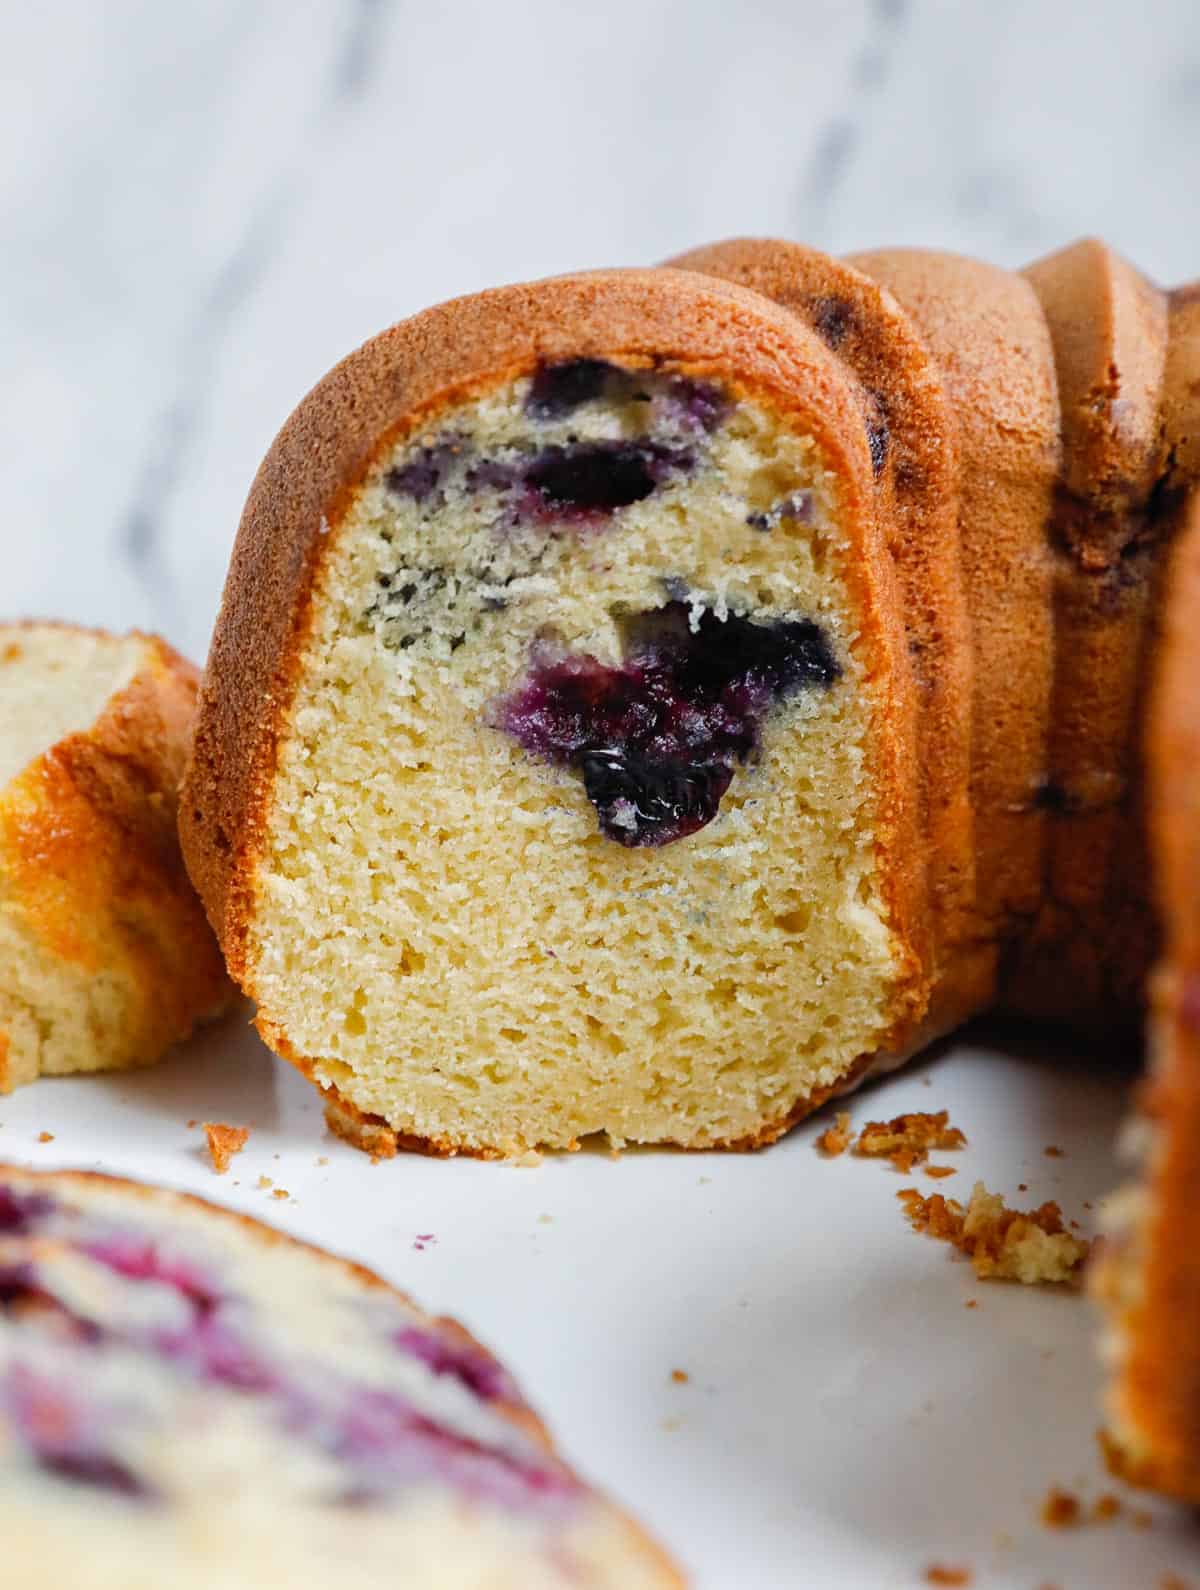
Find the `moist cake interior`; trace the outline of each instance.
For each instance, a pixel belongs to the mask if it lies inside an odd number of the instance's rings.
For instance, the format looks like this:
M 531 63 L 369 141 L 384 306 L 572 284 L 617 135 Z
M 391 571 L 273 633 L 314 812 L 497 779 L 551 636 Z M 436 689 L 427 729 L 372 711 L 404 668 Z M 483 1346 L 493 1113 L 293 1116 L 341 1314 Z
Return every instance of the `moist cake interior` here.
M 876 863 L 870 739 L 873 687 L 859 663 L 834 483 L 811 438 L 795 433 L 765 402 L 669 368 L 631 369 L 591 358 L 542 368 L 433 415 L 381 459 L 332 533 L 281 745 L 255 890 L 249 953 L 262 1024 L 354 1105 L 413 1135 L 514 1152 L 606 1131 L 611 1139 L 737 1142 L 785 1114 L 796 1096 L 832 1083 L 885 1038 L 898 971 Z
M 32 625 L 26 628 L 8 627 L 0 641 L 0 718 L 5 732 L 0 744 L 0 788 L 17 775 L 31 760 L 64 737 L 89 729 L 111 696 L 125 686 L 133 676 L 139 651 L 137 642 L 54 625 Z

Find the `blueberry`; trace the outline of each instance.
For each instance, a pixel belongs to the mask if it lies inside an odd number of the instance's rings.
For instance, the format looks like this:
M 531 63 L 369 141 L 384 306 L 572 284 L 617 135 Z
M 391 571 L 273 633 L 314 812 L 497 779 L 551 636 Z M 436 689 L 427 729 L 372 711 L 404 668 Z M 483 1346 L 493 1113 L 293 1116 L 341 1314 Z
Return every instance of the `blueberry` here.
M 547 447 L 537 454 L 524 471 L 525 484 L 531 489 L 533 516 L 580 518 L 609 514 L 648 497 L 673 471 L 689 467 L 693 457 L 687 449 L 672 449 L 656 443 L 633 441 L 604 441 Z
M 571 361 L 543 364 L 534 375 L 526 401 L 526 411 L 535 419 L 550 420 L 564 417 L 582 405 L 603 395 L 611 377 L 624 374 L 604 360 L 581 358 Z
M 598 750 L 584 752 L 579 761 L 586 793 L 597 811 L 601 833 L 628 847 L 655 846 L 699 830 L 712 820 L 732 777 L 732 767 L 724 761 L 694 762 L 652 761 L 634 751 Z
M 800 491 L 779 502 L 768 511 L 753 513 L 747 516 L 747 524 L 762 532 L 770 532 L 780 523 L 785 521 L 807 525 L 812 525 L 814 517 L 814 502 L 811 492 Z
M 712 432 L 728 412 L 729 405 L 722 391 L 717 386 L 689 377 L 673 377 L 669 382 L 664 406 L 668 416 L 685 429 Z
M 387 488 L 395 494 L 410 497 L 420 504 L 425 502 L 441 491 L 461 452 L 461 443 L 455 439 L 447 439 L 424 447 L 406 464 L 392 468 L 383 476 Z
M 813 328 L 832 350 L 838 350 L 855 321 L 855 312 L 851 303 L 835 296 L 817 296 L 809 301 L 809 317 Z
M 758 748 L 761 720 L 770 707 L 804 687 L 831 685 L 840 672 L 824 633 L 809 619 L 760 624 L 736 615 L 722 621 L 706 612 L 693 628 L 687 604 L 677 601 L 625 620 L 625 661 L 615 668 L 587 655 L 552 656 L 536 651 L 522 686 L 497 704 L 492 722 L 515 738 L 528 753 L 579 772 L 605 835 L 626 846 L 662 845 L 699 830 L 714 818 L 737 765 Z
M 890 440 L 890 433 L 885 402 L 879 393 L 869 393 L 871 411 L 867 420 L 867 436 L 873 472 L 878 477 L 882 472 L 886 463 Z

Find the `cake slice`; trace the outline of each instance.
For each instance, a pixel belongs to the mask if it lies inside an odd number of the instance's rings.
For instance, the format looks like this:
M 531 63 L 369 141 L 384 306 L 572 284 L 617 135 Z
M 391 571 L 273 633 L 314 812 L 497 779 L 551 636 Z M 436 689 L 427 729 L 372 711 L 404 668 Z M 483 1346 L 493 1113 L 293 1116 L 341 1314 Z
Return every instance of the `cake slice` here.
M 888 448 L 853 372 L 816 333 L 757 294 L 682 271 L 609 272 L 490 292 L 433 309 L 369 342 L 314 389 L 276 439 L 249 496 L 215 633 L 180 817 L 185 854 L 236 978 L 258 1003 L 259 1031 L 326 1089 L 333 1126 L 377 1153 L 403 1146 L 489 1155 L 574 1146 L 585 1134 L 698 1146 L 764 1144 L 880 1054 L 910 1048 L 927 1007 L 935 949 L 917 759 L 920 688 L 900 602 L 895 505 L 876 488 Z
M 1200 493 L 1193 491 L 1175 507 L 1179 536 L 1173 555 L 1149 733 L 1151 839 L 1164 936 L 1163 957 L 1152 986 L 1151 1071 L 1142 1091 L 1140 1116 L 1130 1133 L 1130 1146 L 1140 1163 L 1138 1178 L 1112 1201 L 1104 1258 L 1094 1271 L 1094 1290 L 1107 1311 L 1110 1378 L 1106 1445 L 1111 1465 L 1124 1479 L 1200 1505 L 1200 1244 L 1197 1240 L 1200 1183 L 1200 624 Z
M 349 1572 L 361 1590 L 646 1590 L 683 1583 L 667 1561 L 625 1516 L 585 1486 L 560 1459 L 506 1371 L 453 1320 L 431 1318 L 373 1274 L 196 1198 L 84 1172 L 32 1174 L 0 1167 L 0 1527 L 5 1541 L 5 1590 L 163 1590 L 286 1590 L 341 1582 Z
M 182 864 L 176 829 L 177 797 L 195 706 L 198 672 L 161 641 L 138 633 L 122 637 L 60 624 L 0 624 L 0 1092 L 45 1075 L 145 1065 L 233 997 L 216 942 Z

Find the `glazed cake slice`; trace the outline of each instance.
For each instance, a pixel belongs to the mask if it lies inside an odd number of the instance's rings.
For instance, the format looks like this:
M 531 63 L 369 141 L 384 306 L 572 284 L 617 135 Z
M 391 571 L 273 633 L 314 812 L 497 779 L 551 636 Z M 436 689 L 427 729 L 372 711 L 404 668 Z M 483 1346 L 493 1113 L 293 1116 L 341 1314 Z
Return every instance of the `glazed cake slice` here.
M 564 1465 L 505 1370 L 454 1321 L 429 1317 L 371 1273 L 195 1198 L 82 1172 L 33 1174 L 0 1169 L 0 1528 L 5 1539 L 5 1590 L 162 1590 L 282 1590 L 341 1582 L 349 1569 L 362 1590 L 409 1586 L 429 1590 L 646 1590 L 683 1582 L 629 1520 L 590 1490 Z
M 177 791 L 189 740 L 198 682 L 198 672 L 160 639 L 135 633 L 120 636 L 53 623 L 0 624 L 0 1092 L 40 1076 L 146 1065 L 233 999 L 220 953 L 182 863 L 176 824 Z
M 180 820 L 186 856 L 236 978 L 258 1002 L 260 1032 L 327 1090 L 334 1126 L 379 1152 L 400 1145 L 489 1154 L 574 1145 L 585 1134 L 699 1146 L 765 1143 L 883 1050 L 903 1050 L 926 1011 L 933 955 L 916 764 L 917 680 L 899 609 L 890 509 L 876 493 L 880 441 L 851 370 L 797 319 L 748 291 L 679 271 L 604 273 L 487 293 L 418 315 L 355 353 L 305 400 L 273 446 L 249 497 L 214 640 Z

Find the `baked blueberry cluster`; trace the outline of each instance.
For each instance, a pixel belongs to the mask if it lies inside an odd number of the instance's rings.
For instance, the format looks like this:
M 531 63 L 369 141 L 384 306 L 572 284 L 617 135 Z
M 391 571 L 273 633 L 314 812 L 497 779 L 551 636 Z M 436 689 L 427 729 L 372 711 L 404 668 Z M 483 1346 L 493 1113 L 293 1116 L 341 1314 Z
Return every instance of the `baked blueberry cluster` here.
M 731 614 L 722 619 L 707 610 L 694 619 L 689 604 L 676 601 L 625 621 L 625 656 L 620 666 L 538 645 L 522 683 L 494 706 L 493 721 L 533 756 L 578 770 L 604 835 L 628 847 L 660 846 L 695 832 L 713 820 L 737 766 L 758 749 L 762 722 L 770 709 L 806 687 L 831 685 L 840 672 L 827 638 L 819 626 L 809 619 L 762 621 Z

